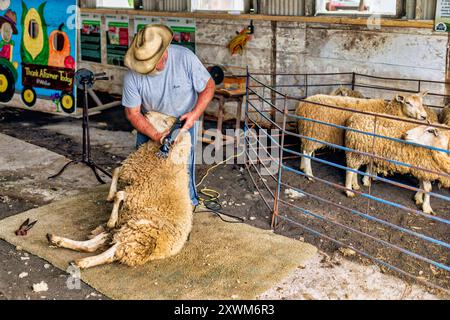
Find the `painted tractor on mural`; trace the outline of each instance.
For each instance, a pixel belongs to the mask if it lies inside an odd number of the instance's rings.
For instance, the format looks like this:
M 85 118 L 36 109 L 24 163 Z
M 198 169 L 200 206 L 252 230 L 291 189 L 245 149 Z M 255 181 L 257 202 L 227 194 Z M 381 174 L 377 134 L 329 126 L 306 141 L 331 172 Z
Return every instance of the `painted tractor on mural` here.
M 22 82 L 23 88 L 21 96 L 23 101 L 26 106 L 31 107 L 36 103 L 37 95 L 34 88 L 50 89 L 60 91 L 60 93 L 53 96 L 53 101 L 60 105 L 63 111 L 67 113 L 73 113 L 76 107 L 73 92 L 73 82 L 75 70 L 75 60 L 70 54 L 70 42 L 68 36 L 63 30 L 64 24 L 61 24 L 58 29 L 52 32 L 47 37 L 47 26 L 43 13 L 46 2 L 42 3 L 37 10 L 33 8 L 28 9 L 23 1 L 23 9 L 22 18 L 23 32 L 21 44 L 22 72 Z
M 0 58 L 0 102 L 7 102 L 11 100 L 15 92 L 15 84 L 18 78 L 18 74 L 16 69 L 12 63 L 8 60 L 4 58 Z
M 17 69 L 18 63 L 13 61 L 13 53 L 14 43 L 13 36 L 19 33 L 16 26 L 16 15 L 14 11 L 8 10 L 5 14 L 0 16 L 0 102 L 6 102 L 12 99 L 15 91 L 15 84 L 18 78 Z M 10 4 L 2 2 L 3 6 L 1 10 L 5 10 Z

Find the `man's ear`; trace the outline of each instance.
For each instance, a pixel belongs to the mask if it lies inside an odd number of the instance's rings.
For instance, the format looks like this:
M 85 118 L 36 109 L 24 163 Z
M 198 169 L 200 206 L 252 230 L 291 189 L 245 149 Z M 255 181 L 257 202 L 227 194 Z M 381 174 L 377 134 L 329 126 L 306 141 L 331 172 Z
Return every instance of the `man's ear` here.
M 405 101 L 405 97 L 402 95 L 396 95 L 395 99 L 396 99 L 397 102 L 404 103 Z

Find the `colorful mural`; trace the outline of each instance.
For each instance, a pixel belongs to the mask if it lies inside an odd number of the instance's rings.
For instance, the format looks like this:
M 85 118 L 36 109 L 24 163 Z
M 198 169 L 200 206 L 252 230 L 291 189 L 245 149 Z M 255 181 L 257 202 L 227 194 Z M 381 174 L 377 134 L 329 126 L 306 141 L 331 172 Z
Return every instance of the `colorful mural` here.
M 20 96 L 21 103 L 27 107 L 39 110 L 41 107 L 38 100 L 46 100 L 45 111 L 73 113 L 76 108 L 74 96 L 74 75 L 76 66 L 75 57 L 76 29 L 65 26 L 74 13 L 70 8 L 76 4 L 75 0 L 44 1 L 40 0 L 15 1 L 1 0 L 0 13 L 0 102 L 7 103 L 14 100 L 15 94 Z

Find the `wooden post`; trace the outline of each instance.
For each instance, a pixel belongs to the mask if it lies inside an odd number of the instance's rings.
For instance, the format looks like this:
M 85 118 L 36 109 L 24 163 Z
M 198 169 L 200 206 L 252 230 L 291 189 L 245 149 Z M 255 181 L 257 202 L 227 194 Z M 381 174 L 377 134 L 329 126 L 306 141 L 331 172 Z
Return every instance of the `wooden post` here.
M 305 15 L 308 16 L 313 16 L 315 13 L 315 1 L 313 0 L 306 0 L 305 3 Z
M 276 82 L 277 75 L 276 77 L 277 69 L 277 35 L 276 37 L 277 29 L 277 21 L 271 21 L 272 38 L 271 59 L 271 87 L 275 89 L 277 81 Z M 272 89 L 271 92 L 271 103 L 276 106 L 276 94 Z M 272 107 L 271 112 L 271 120 L 275 122 L 276 118 L 276 109 Z

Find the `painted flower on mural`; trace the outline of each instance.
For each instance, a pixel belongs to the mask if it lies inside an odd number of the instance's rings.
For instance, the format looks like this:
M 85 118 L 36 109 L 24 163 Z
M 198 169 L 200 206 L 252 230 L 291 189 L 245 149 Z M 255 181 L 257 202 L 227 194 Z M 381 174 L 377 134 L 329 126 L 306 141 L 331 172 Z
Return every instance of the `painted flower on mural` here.
M 55 93 L 51 95 L 50 98 L 52 101 L 56 106 L 56 111 L 59 112 L 60 112 L 60 103 L 61 95 L 59 93 Z
M 71 56 L 67 56 L 65 59 L 64 64 L 65 68 L 74 69 L 75 69 L 75 61 L 73 57 Z
M 8 9 L 10 5 L 10 0 L 0 0 L 0 11 Z

